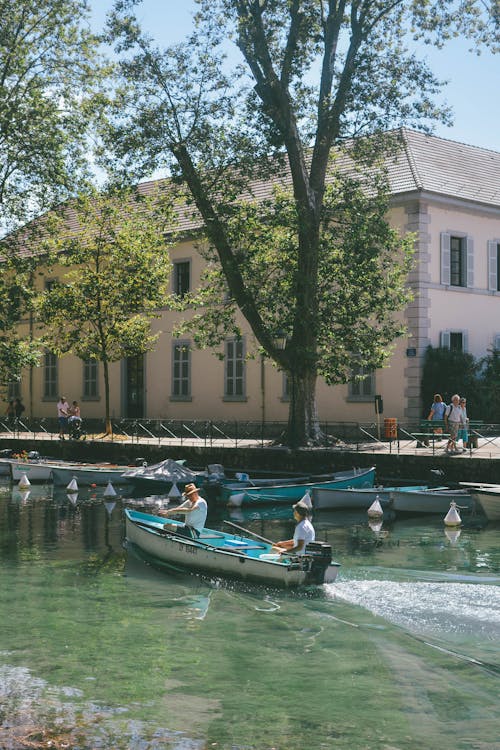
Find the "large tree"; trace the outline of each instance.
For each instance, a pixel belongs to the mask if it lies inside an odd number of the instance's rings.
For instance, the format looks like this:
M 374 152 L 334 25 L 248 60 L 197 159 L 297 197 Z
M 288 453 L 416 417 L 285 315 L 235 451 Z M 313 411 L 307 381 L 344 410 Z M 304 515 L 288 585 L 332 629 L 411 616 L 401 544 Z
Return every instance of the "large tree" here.
M 19 223 L 53 206 L 55 201 L 71 192 L 77 180 L 86 172 L 88 147 L 87 128 L 93 109 L 92 102 L 96 94 L 96 86 L 104 69 L 97 53 L 98 39 L 88 28 L 88 0 L 0 0 L 0 230 L 13 223 Z
M 390 340 L 402 331 L 392 316 L 405 305 L 403 283 L 409 248 L 392 233 L 385 222 L 387 187 L 384 183 L 383 157 L 396 147 L 397 139 L 382 136 L 387 129 L 406 124 L 427 128 L 435 117 L 446 121 L 450 114 L 432 103 L 441 85 L 412 49 L 415 40 L 441 45 L 451 36 L 462 33 L 478 45 L 494 39 L 498 26 L 497 3 L 464 0 L 200 0 L 195 30 L 186 44 L 162 50 L 141 29 L 132 11 L 137 0 L 117 0 L 110 22 L 110 36 L 117 41 L 123 84 L 116 101 L 117 115 L 108 138 L 129 174 L 139 177 L 166 166 L 186 184 L 209 245 L 200 248 L 210 261 L 217 261 L 229 294 L 218 296 L 205 311 L 197 340 L 214 344 L 230 330 L 240 331 L 232 321 L 239 308 L 261 346 L 291 378 L 293 386 L 287 439 L 290 444 L 303 444 L 319 437 L 314 391 L 318 374 L 331 384 L 349 379 L 354 362 L 366 370 L 381 366 L 388 355 Z M 284 351 L 275 346 L 275 333 L 284 328 L 288 338 Z M 263 201 L 262 194 L 272 180 L 277 190 Z M 206 305 L 214 284 L 198 298 Z M 219 271 L 210 263 L 211 280 Z M 240 50 L 229 52 L 232 42 Z
M 95 360 L 103 364 L 105 395 L 105 432 L 111 433 L 110 411 L 109 364 L 151 350 L 160 334 L 151 332 L 151 322 L 167 295 L 171 269 L 166 229 L 171 229 L 173 220 L 168 197 L 162 196 L 160 190 L 152 197 L 135 191 L 88 192 L 63 208 L 58 232 L 52 232 L 45 242 L 50 249 L 57 277 L 37 300 L 38 319 L 44 326 L 42 340 L 47 347 L 58 355 L 70 353 L 84 360 Z

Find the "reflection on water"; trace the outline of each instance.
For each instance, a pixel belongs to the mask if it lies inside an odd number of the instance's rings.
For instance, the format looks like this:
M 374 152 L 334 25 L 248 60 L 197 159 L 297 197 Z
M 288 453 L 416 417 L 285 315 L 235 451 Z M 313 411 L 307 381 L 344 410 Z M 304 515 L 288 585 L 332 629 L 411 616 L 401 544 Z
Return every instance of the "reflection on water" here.
M 434 748 L 460 750 L 498 748 L 498 637 L 500 633 L 500 526 L 472 516 L 451 539 L 439 517 L 399 520 L 385 516 L 381 526 L 370 527 L 365 513 L 322 513 L 314 518 L 318 537 L 329 540 L 342 567 L 337 583 L 294 593 L 192 575 L 174 574 L 155 569 L 123 549 L 122 508 L 129 498 L 103 498 L 103 489 L 81 491 L 75 497 L 33 484 L 25 494 L 5 483 L 0 486 L 0 603 L 2 614 L 0 642 L 0 747 L 9 747 L 5 737 L 23 726 L 47 724 L 74 727 L 73 747 L 84 748 L 219 750 L 300 750 L 322 748 L 371 750 Z M 242 510 L 228 519 L 269 539 L 285 538 L 294 529 L 290 508 Z M 209 521 L 216 528 L 224 521 L 220 510 Z M 163 501 L 155 496 L 142 505 L 145 509 Z

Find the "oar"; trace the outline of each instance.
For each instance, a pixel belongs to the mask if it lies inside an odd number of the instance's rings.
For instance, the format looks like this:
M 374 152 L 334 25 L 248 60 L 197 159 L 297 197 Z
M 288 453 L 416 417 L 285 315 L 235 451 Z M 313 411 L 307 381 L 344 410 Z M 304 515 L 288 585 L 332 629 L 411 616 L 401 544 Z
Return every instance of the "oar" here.
M 237 525 L 230 521 L 224 520 L 223 523 L 228 525 L 236 529 L 252 536 L 256 538 L 273 546 L 276 544 L 274 542 L 255 533 L 242 527 Z

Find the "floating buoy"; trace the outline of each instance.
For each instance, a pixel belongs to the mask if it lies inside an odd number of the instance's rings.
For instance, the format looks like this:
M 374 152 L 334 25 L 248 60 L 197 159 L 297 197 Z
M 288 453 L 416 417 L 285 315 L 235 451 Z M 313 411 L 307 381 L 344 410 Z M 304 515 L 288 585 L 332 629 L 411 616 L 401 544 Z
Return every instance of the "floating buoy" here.
M 178 500 L 182 495 L 182 494 L 179 489 L 176 482 L 173 482 L 173 483 L 168 493 L 168 497 L 169 499 Z
M 456 544 L 461 534 L 461 529 L 459 529 L 445 528 L 445 534 L 451 545 L 452 545 Z
M 117 494 L 111 482 L 108 482 L 108 483 L 104 491 L 104 497 L 113 497 Z
M 231 494 L 229 498 L 227 503 L 229 507 L 241 507 L 245 494 L 244 492 L 240 493 L 237 493 Z
M 368 510 L 367 513 L 370 518 L 381 518 L 383 515 L 383 511 L 378 494 Z
M 311 497 L 309 491 L 306 491 L 306 492 L 303 496 L 300 501 L 301 504 L 306 506 L 308 509 L 312 510 L 312 506 L 313 508 Z
M 453 527 L 460 526 L 462 522 L 460 515 L 457 509 L 456 503 L 453 500 L 450 504 L 450 508 L 447 514 L 444 519 L 445 526 Z
M 31 486 L 31 484 L 26 474 L 23 474 L 20 479 L 18 484 L 18 488 L 21 489 L 25 489 Z
M 72 492 L 77 492 L 78 490 L 78 486 L 77 481 L 75 477 L 73 477 L 69 484 L 68 484 L 66 489 L 71 493 Z
M 21 502 L 24 503 L 27 501 L 31 493 L 32 492 L 28 489 L 29 490 L 24 490 L 20 492 L 20 494 Z

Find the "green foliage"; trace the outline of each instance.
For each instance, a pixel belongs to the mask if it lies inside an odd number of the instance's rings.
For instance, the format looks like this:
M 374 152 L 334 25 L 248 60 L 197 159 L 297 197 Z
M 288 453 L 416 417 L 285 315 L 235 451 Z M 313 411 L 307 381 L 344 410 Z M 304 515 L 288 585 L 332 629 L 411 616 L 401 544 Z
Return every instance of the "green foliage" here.
M 85 174 L 87 163 L 87 126 L 93 114 L 97 93 L 96 86 L 104 69 L 97 52 L 98 39 L 85 27 L 88 11 L 88 0 L 0 0 L 0 212 L 0 228 L 24 221 L 53 205 L 56 200 L 68 195 L 76 180 Z
M 153 347 L 159 334 L 152 334 L 149 323 L 165 300 L 171 271 L 168 244 L 165 238 L 166 227 L 172 227 L 172 215 L 165 198 L 159 193 L 148 198 L 135 191 L 85 194 L 65 208 L 60 221 L 60 231 L 52 235 L 51 243 L 55 261 L 62 267 L 63 273 L 37 300 L 39 319 L 44 325 L 43 342 L 58 355 L 71 353 L 83 359 L 94 359 L 104 363 L 107 380 L 107 363 L 148 351 Z M 106 414 L 109 415 L 109 396 L 106 382 Z
M 478 396 L 482 382 L 480 363 L 476 360 L 472 354 L 442 347 L 434 348 L 430 345 L 426 350 L 423 369 L 421 390 L 423 403 L 422 408 L 422 417 L 426 419 L 433 401 L 434 394 L 439 393 L 445 403 L 450 404 L 452 396 L 456 393 L 467 398 L 467 410 L 471 418 L 491 420 L 492 414 L 483 414 Z
M 348 380 L 354 361 L 368 368 L 380 367 L 387 359 L 393 339 L 404 332 L 397 315 L 408 300 L 405 284 L 413 238 L 401 239 L 387 226 L 383 160 L 401 147 L 397 137 L 385 135 L 386 130 L 406 124 L 428 130 L 433 120 L 449 121 L 449 112 L 432 101 L 442 87 L 425 62 L 414 54 L 414 40 L 441 45 L 447 38 L 463 33 L 476 44 L 495 42 L 493 9 L 477 0 L 461 3 L 458 13 L 455 0 L 343 3 L 242 0 L 200 0 L 195 27 L 186 44 L 161 50 L 143 33 L 133 12 L 138 0 L 118 0 L 110 19 L 109 40 L 115 43 L 121 69 L 114 109 L 103 133 L 105 162 L 119 158 L 120 168 L 137 178 L 166 166 L 188 189 L 195 222 L 206 234 L 208 269 L 201 289 L 185 302 L 206 307 L 184 326 L 194 331 L 196 344 L 216 346 L 225 335 L 240 334 L 237 312 L 242 313 L 260 346 L 293 380 L 287 440 L 303 445 L 319 436 L 314 393 L 318 373 L 331 383 Z M 289 339 L 283 352 L 272 343 L 278 329 L 285 330 Z M 236 64 L 227 65 L 225 55 L 233 42 Z M 270 196 L 270 177 L 278 189 Z

